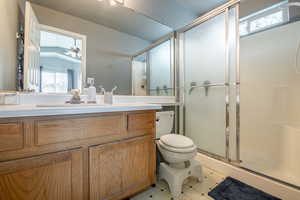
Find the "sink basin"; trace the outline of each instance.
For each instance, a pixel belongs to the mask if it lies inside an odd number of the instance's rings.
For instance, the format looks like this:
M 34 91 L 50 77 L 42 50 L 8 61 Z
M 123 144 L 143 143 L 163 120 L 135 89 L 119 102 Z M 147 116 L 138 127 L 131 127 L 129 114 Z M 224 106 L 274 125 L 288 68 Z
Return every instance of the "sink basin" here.
M 104 106 L 104 104 L 39 104 L 41 105 L 36 105 L 36 107 L 91 107 Z

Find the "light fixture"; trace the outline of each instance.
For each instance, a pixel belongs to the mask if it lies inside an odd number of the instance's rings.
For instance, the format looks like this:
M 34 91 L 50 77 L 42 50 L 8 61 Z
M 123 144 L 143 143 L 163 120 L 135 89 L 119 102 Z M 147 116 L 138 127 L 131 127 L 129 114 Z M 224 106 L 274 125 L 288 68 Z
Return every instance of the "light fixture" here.
M 124 5 L 124 0 L 114 0 L 115 2 L 119 4 Z
M 122 5 L 123 7 L 124 3 L 124 0 L 97 0 L 97 1 L 101 2 L 105 2 L 104 1 L 108 3 L 109 3 L 110 6 Z
M 116 6 L 117 4 L 115 0 L 109 0 L 110 5 L 112 6 Z

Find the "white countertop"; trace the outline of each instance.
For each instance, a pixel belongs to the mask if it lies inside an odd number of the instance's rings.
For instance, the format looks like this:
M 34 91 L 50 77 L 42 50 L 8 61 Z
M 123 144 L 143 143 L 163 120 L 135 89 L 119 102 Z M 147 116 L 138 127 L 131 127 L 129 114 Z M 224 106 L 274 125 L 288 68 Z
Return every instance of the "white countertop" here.
M 22 117 L 35 116 L 41 116 L 58 115 L 81 114 L 97 113 L 108 112 L 124 112 L 128 111 L 147 110 L 157 110 L 161 109 L 161 105 L 153 104 L 133 104 L 124 104 L 102 105 L 83 105 L 71 107 L 57 107 L 53 106 L 49 107 L 39 107 L 35 105 L 0 105 L 0 118 Z

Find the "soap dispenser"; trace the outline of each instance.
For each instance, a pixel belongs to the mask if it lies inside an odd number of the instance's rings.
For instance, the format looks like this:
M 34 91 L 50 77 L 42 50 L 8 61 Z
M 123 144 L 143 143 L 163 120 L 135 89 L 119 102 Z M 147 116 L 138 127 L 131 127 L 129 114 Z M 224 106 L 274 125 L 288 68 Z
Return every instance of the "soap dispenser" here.
M 87 83 L 89 84 L 88 93 L 87 103 L 96 103 L 96 87 L 94 86 L 95 82 L 95 79 L 93 78 L 87 78 Z

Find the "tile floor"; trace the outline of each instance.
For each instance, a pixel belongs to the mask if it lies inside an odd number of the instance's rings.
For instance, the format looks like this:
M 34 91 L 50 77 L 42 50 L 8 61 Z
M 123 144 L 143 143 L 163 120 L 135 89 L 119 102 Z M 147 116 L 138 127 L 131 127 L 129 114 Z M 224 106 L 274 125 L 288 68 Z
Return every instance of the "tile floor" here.
M 213 200 L 212 198 L 208 196 L 208 192 L 225 179 L 225 176 L 217 172 L 207 168 L 203 168 L 203 172 L 204 180 L 201 184 L 196 179 L 192 178 L 187 179 L 183 187 L 183 193 L 180 198 L 180 200 Z M 159 181 L 156 185 L 156 187 L 153 187 L 144 192 L 139 194 L 134 197 L 133 197 L 129 200 L 171 200 L 171 196 L 167 183 L 164 181 Z

